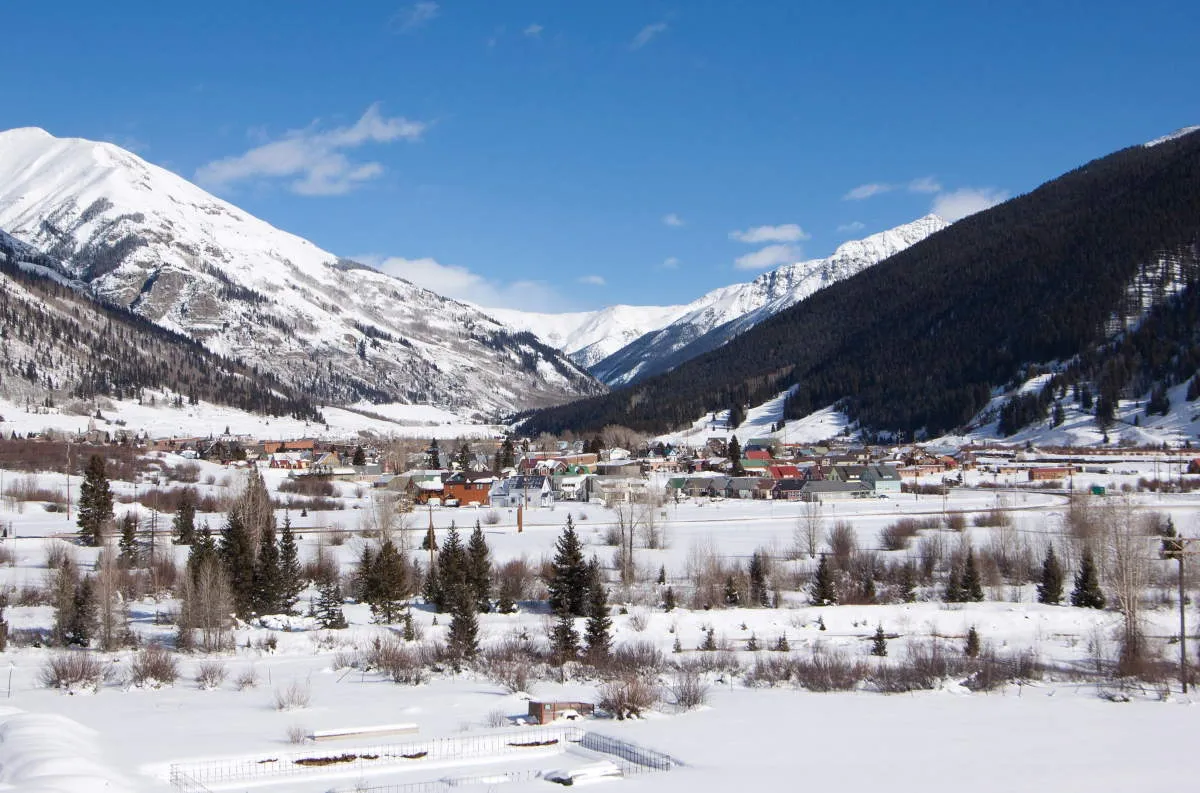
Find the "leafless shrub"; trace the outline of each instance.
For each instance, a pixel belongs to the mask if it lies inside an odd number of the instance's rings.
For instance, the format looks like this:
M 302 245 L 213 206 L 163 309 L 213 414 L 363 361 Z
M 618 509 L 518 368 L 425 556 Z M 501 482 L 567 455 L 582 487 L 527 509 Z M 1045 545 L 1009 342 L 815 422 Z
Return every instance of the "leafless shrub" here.
M 64 566 L 64 564 L 74 564 L 76 561 L 75 553 L 72 547 L 66 543 L 60 540 L 47 540 L 45 544 L 46 567 L 51 570 L 57 570 Z
M 339 650 L 333 654 L 331 661 L 331 668 L 335 671 L 348 668 L 360 668 L 364 662 L 361 654 L 356 650 Z
M 286 734 L 288 742 L 296 745 L 305 743 L 308 739 L 310 732 L 307 727 L 299 724 L 293 724 L 288 727 Z
M 945 542 L 942 535 L 934 533 L 921 537 L 917 550 L 919 573 L 922 581 L 928 583 L 932 581 L 935 573 L 941 567 L 945 557 Z
M 659 700 L 659 693 L 655 685 L 637 676 L 624 679 L 612 680 L 600 685 L 598 706 L 619 720 L 639 717 L 646 711 L 650 710 Z
M 510 721 L 505 711 L 501 709 L 496 709 L 489 712 L 485 719 L 485 726 L 492 728 L 499 728 L 509 726 Z
M 603 535 L 603 544 L 607 546 L 618 547 L 622 545 L 622 533 L 621 528 L 617 525 L 611 525 L 605 528 Z
M 480 672 L 510 693 L 530 693 L 534 680 L 544 669 L 544 661 L 535 645 L 530 640 L 516 636 L 508 636 L 498 643 L 484 648 L 477 661 L 477 666 Z
M 857 536 L 852 526 L 847 521 L 838 521 L 829 531 L 827 540 L 835 566 L 842 571 L 848 569 L 851 558 L 858 549 Z
M 622 643 L 613 648 L 603 665 L 603 673 L 607 676 L 617 678 L 642 677 L 650 679 L 658 676 L 666 667 L 666 658 L 656 645 L 648 641 L 635 641 Z
M 130 684 L 139 687 L 149 686 L 155 687 L 173 684 L 179 677 L 178 664 L 173 654 L 161 645 L 152 644 L 139 651 L 130 663 Z
M 51 599 L 50 594 L 45 586 L 34 583 L 25 582 L 17 589 L 14 601 L 15 605 L 26 607 L 48 605 L 51 603 Z
M 918 522 L 910 518 L 905 518 L 888 525 L 880 533 L 880 539 L 884 549 L 890 551 L 897 551 L 907 549 L 912 538 L 918 535 Z
M 1003 658 L 990 648 L 980 654 L 972 664 L 973 670 L 968 678 L 963 681 L 965 686 L 974 691 L 992 691 L 1014 681 L 1040 680 L 1043 675 L 1043 666 L 1035 653 L 1031 650 L 1021 651 L 1008 658 Z
M 424 678 L 424 667 L 419 656 L 395 638 L 390 636 L 375 638 L 366 654 L 366 664 L 368 669 L 381 672 L 389 676 L 393 682 L 412 685 L 420 684 Z
M 676 706 L 684 710 L 691 710 L 704 705 L 707 701 L 709 690 L 700 673 L 692 669 L 681 669 L 673 677 L 666 687 L 673 702 Z
M 349 536 L 349 532 L 342 528 L 340 524 L 334 523 L 330 525 L 323 538 L 328 545 L 333 546 L 340 546 L 344 545 Z
M 15 553 L 11 546 L 6 543 L 0 543 L 0 565 L 7 565 L 11 567 L 15 567 L 17 562 L 17 558 Z M 11 536 L 11 524 L 7 527 L 9 530 Z
M 284 478 L 277 487 L 278 492 L 321 498 L 334 498 L 339 494 L 332 480 L 328 477 L 311 475 Z
M 182 483 L 195 483 L 199 481 L 200 465 L 195 462 L 185 462 L 174 466 L 171 472 L 171 478 Z
M 234 685 L 237 691 L 241 691 L 249 689 L 257 688 L 260 682 L 260 677 L 254 666 L 248 667 L 234 679 Z
M 308 707 L 311 699 L 311 685 L 306 681 L 294 680 L 285 688 L 276 688 L 274 692 L 274 705 L 276 710 L 281 711 L 297 710 Z
M 798 685 L 810 691 L 819 692 L 842 691 L 854 690 L 867 676 L 870 670 L 865 663 L 851 659 L 848 655 L 839 651 L 814 651 L 809 657 L 792 657 L 792 677 Z
M 84 651 L 68 651 L 56 653 L 51 656 L 41 670 L 40 677 L 42 684 L 49 688 L 69 690 L 77 688 L 87 688 L 98 690 L 106 678 L 106 667 L 94 654 Z
M 636 609 L 630 613 L 628 623 L 631 629 L 637 632 L 643 632 L 647 629 L 649 622 L 649 614 L 645 611 L 640 609 Z
M 493 526 L 500 524 L 500 515 L 496 509 L 490 509 L 483 515 L 482 522 L 486 525 Z
M 500 598 L 509 600 L 514 603 L 530 598 L 536 577 L 535 571 L 525 556 L 505 561 L 496 571 L 497 587 L 497 593 Z
M 226 666 L 222 661 L 202 661 L 198 667 L 195 677 L 195 681 L 201 690 L 214 690 L 220 688 L 227 677 L 228 672 Z
M 736 653 L 728 650 L 721 650 L 714 652 L 707 652 L 701 653 L 691 658 L 686 663 L 675 665 L 679 669 L 687 669 L 706 674 L 733 675 L 741 672 L 741 666 Z
M 961 512 L 951 512 L 945 515 L 945 526 L 948 530 L 960 533 L 966 530 L 967 522 L 965 514 Z

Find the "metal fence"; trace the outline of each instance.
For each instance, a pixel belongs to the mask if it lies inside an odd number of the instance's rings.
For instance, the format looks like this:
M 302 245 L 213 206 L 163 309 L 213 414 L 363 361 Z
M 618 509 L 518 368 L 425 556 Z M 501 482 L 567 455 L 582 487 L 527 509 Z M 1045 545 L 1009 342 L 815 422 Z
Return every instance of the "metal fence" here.
M 438 761 L 510 757 L 538 750 L 553 749 L 564 751 L 574 746 L 613 760 L 626 775 L 669 770 L 677 764 L 669 755 L 623 740 L 586 731 L 576 726 L 526 728 L 466 736 L 459 736 L 368 747 L 349 747 L 345 749 L 279 754 L 255 760 L 217 760 L 171 765 L 170 780 L 174 788 L 185 793 L 209 793 L 209 786 L 222 786 L 240 782 L 255 782 L 261 784 L 333 770 L 340 772 L 366 771 L 407 766 L 417 769 L 424 760 Z M 453 787 L 494 782 L 501 778 L 506 782 L 527 781 L 539 777 L 541 771 L 512 771 L 370 787 L 355 786 L 353 790 L 365 793 L 443 793 Z
M 393 744 L 349 747 L 340 750 L 328 748 L 317 750 L 276 754 L 258 759 L 229 759 L 176 764 L 171 767 L 171 780 L 178 790 L 197 792 L 205 787 L 250 781 L 264 782 L 326 771 L 363 771 L 384 767 L 415 766 L 424 761 L 441 761 L 517 755 L 539 749 L 564 748 L 566 743 L 579 743 L 584 733 L 579 727 L 541 727 L 465 736 L 457 736 Z

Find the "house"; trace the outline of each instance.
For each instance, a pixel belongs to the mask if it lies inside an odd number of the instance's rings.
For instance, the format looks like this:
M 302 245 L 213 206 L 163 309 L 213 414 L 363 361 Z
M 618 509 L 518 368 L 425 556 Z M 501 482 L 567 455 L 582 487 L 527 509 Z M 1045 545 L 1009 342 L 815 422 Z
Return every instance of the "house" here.
M 596 475 L 583 473 L 562 476 L 554 478 L 554 489 L 555 495 L 559 500 L 570 501 L 589 502 L 593 494 L 597 480 Z
M 535 475 L 516 475 L 494 481 L 488 495 L 488 503 L 494 507 L 540 506 L 547 507 L 553 505 L 553 485 L 549 476 Z
M 902 489 L 902 479 L 899 471 L 895 466 L 885 465 L 871 465 L 862 473 L 860 481 L 871 487 L 875 494 L 900 494 Z
M 489 472 L 457 471 L 446 475 L 442 480 L 443 488 L 443 502 L 456 501 L 461 505 L 480 505 L 489 503 L 489 495 L 496 477 Z
M 808 480 L 801 478 L 782 478 L 774 481 L 770 493 L 772 499 L 780 500 L 797 501 L 802 500 L 804 487 Z
M 872 492 L 870 486 L 862 482 L 820 481 L 808 480 L 800 490 L 800 500 L 825 502 L 832 501 L 850 500 L 869 496 Z
M 1073 466 L 1067 465 L 1062 466 L 1031 467 L 1028 472 L 1030 481 L 1060 481 L 1072 476 L 1075 470 Z
M 641 463 L 636 460 L 624 459 L 596 463 L 595 473 L 603 477 L 616 477 L 625 478 L 638 477 L 642 475 Z
M 748 499 L 763 499 L 769 497 L 773 484 L 771 480 L 755 476 L 747 476 L 743 477 L 729 477 L 724 493 L 727 498 Z

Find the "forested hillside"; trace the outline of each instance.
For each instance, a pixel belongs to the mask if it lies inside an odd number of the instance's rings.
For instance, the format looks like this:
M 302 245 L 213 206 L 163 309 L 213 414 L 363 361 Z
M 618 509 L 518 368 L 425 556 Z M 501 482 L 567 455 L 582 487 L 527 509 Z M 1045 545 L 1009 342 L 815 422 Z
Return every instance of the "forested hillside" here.
M 613 393 L 530 414 L 525 431 L 589 430 L 620 423 L 641 431 L 660 432 L 691 422 L 710 411 L 759 403 L 793 385 L 799 386 L 787 409 L 790 417 L 836 402 L 867 429 L 924 430 L 932 434 L 963 425 L 988 403 L 993 388 L 1013 381 L 1032 363 L 1067 361 L 1086 353 L 1087 371 L 1105 373 L 1109 394 L 1146 383 L 1151 371 L 1178 373 L 1178 368 L 1131 354 L 1110 365 L 1107 360 L 1131 343 L 1122 341 L 1156 305 L 1163 333 L 1186 335 L 1155 339 L 1156 356 L 1181 361 L 1193 329 L 1177 318 L 1194 300 L 1200 233 L 1200 134 L 1192 133 L 1151 146 L 1129 148 L 1090 163 L 1017 198 L 967 219 L 854 277 L 828 287 L 709 354 L 685 363 L 670 373 Z
M 299 394 L 270 375 L 238 362 L 213 354 L 194 341 L 161 328 L 129 310 L 95 300 L 62 281 L 52 260 L 0 233 L 0 392 L 12 399 L 41 403 L 48 399 L 138 398 L 144 390 L 173 391 L 181 403 L 202 400 L 264 414 L 318 420 L 321 416 L 306 395 Z

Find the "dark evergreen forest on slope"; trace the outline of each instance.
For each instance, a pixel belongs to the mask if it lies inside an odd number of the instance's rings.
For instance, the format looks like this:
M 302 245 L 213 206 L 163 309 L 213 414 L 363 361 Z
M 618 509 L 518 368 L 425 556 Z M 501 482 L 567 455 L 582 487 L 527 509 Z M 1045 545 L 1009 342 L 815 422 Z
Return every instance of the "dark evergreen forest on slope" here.
M 791 386 L 799 386 L 786 411 L 793 418 L 836 402 L 867 429 L 943 432 L 963 425 L 988 403 L 993 388 L 1013 381 L 1032 363 L 1075 360 L 1071 378 L 1095 377 L 1110 398 L 1159 378 L 1173 383 L 1192 375 L 1196 363 L 1193 315 L 1200 231 L 1200 132 L 1148 147 L 1132 147 L 1089 163 L 1024 195 L 965 219 L 859 275 L 833 285 L 708 354 L 683 364 L 673 371 L 612 393 L 532 413 L 523 428 L 527 432 L 591 431 L 613 423 L 650 433 L 682 427 L 711 411 L 760 403 Z M 1149 305 L 1159 305 L 1145 324 L 1136 322 Z M 1183 291 L 1169 298 L 1171 281 L 1184 283 Z M 1147 324 L 1158 330 L 1148 339 Z

